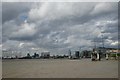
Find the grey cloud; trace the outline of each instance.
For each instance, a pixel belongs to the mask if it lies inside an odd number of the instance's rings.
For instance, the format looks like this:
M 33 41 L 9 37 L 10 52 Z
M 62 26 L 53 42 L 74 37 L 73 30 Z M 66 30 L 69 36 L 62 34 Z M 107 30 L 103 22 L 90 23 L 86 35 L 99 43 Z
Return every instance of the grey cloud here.
M 14 19 L 18 17 L 18 15 L 23 14 L 24 14 L 29 11 L 31 7 L 31 3 L 25 2 L 10 2 L 12 3 L 8 2 L 2 2 L 2 16 L 5 16 L 3 17 L 2 18 L 2 23 L 3 23 L 10 20 Z
M 2 4 L 0 2 L 0 46 L 2 43 Z M 1 46 L 0 48 L 1 50 Z
M 20 10 L 12 7 L 7 10 L 6 8 L 8 7 L 9 3 L 6 4 L 8 5 L 3 5 L 3 12 L 7 14 L 3 15 L 4 22 L 3 27 L 3 38 L 5 47 L 9 46 L 9 45 L 12 40 L 13 44 L 12 42 L 13 45 L 10 46 L 16 46 L 18 48 L 17 46 L 19 46 L 20 42 L 25 43 L 23 44 L 26 45 L 26 49 L 31 49 L 32 47 L 50 51 L 53 53 L 56 53 L 56 49 L 59 53 L 67 53 L 68 49 L 79 49 L 79 47 L 85 48 L 93 48 L 90 46 L 94 46 L 93 42 L 91 41 L 95 38 L 98 40 L 102 39 L 101 38 L 100 28 L 97 26 L 103 26 L 101 27 L 102 31 L 104 31 L 104 39 L 106 40 L 108 39 L 113 41 L 113 42 L 117 40 L 117 36 L 115 36 L 117 33 L 117 3 L 62 3 L 64 4 L 58 3 L 40 3 L 40 5 L 36 5 L 35 3 L 29 3 L 36 6 L 32 7 L 30 6 L 32 5 L 25 5 L 24 3 Z M 28 18 L 27 21 L 28 26 L 26 27 L 24 27 L 24 21 L 21 21 L 18 19 L 22 14 L 26 14 Z M 15 12 L 15 16 L 13 16 L 10 18 L 5 15 L 10 16 L 6 13 L 11 12 L 12 8 L 13 10 L 17 10 L 19 11 Z M 35 45 L 28 46 L 28 44 L 25 44 L 26 42 L 30 42 L 34 44 Z M 112 47 L 116 47 L 111 45 L 110 44 L 110 43 L 106 43 L 106 46 Z M 103 9 L 103 7 L 107 7 L 107 10 Z M 112 21 L 112 23 L 107 23 L 107 21 Z M 18 3 L 14 3 L 15 5 L 19 5 L 20 8 L 20 6 Z M 103 4 L 105 5 L 100 7 L 98 6 Z M 101 43 L 98 43 L 99 46 L 101 46 Z M 32 26 L 31 25 L 31 24 L 35 26 L 34 27 Z M 18 43 L 15 45 L 13 43 Z M 101 23 L 98 25 L 97 24 L 97 23 Z M 96 10 L 97 5 L 98 7 Z M 8 40 L 9 42 L 9 43 L 7 42 Z M 85 7 L 88 6 L 90 7 Z

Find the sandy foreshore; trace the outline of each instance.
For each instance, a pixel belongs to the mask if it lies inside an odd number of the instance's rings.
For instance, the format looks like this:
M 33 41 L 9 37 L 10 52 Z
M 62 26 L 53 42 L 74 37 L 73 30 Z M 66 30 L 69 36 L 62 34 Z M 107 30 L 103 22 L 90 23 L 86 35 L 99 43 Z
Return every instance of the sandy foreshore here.
M 2 77 L 5 78 L 117 78 L 118 76 L 118 61 L 116 60 L 108 60 L 96 61 L 92 61 L 89 59 L 73 60 L 65 59 L 61 60 L 57 59 L 48 59 L 44 60 L 38 59 L 29 59 L 25 60 L 3 60 L 3 70 Z

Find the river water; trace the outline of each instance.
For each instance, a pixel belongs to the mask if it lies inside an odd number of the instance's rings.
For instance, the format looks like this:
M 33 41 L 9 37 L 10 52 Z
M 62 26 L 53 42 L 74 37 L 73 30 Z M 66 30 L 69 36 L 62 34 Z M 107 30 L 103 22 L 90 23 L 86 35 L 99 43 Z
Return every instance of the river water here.
M 2 76 L 4 78 L 117 78 L 118 76 L 118 61 L 116 60 L 108 60 L 96 61 L 92 61 L 89 59 L 74 60 L 64 59 L 28 59 L 24 60 L 24 59 L 19 60 L 15 59 L 17 60 L 3 60 L 2 63 L 2 71 L 3 69 Z

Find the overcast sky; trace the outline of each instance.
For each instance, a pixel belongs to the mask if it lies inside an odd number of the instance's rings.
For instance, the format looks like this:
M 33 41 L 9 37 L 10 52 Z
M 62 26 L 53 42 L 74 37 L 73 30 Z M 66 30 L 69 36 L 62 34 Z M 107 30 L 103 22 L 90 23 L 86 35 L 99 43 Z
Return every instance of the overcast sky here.
M 117 47 L 118 45 L 118 3 L 116 2 L 112 3 L 114 2 L 108 3 L 110 2 L 102 3 L 104 2 L 99 3 L 91 2 L 48 2 L 31 3 L 29 2 L 23 3 L 19 3 L 15 2 L 7 3 L 4 2 L 2 5 L 2 42 L 1 46 L 3 46 L 3 50 L 8 50 L 23 51 L 37 51 L 41 52 L 44 51 L 50 51 L 52 55 L 53 54 L 68 54 L 68 50 L 70 49 L 74 51 L 75 50 L 79 50 L 80 48 L 83 50 L 88 49 L 86 50 L 91 50 L 94 46 L 93 40 L 98 41 L 96 44 L 97 46 L 102 47 L 101 40 L 101 35 L 103 34 L 104 41 L 105 45 L 105 47 Z

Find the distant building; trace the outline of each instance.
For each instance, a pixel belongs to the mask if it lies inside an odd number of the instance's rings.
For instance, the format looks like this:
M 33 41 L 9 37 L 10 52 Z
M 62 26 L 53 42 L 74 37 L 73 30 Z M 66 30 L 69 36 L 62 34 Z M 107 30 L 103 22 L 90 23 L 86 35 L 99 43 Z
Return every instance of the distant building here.
M 35 53 L 34 54 L 32 57 L 35 58 L 39 58 L 39 54 Z
M 32 58 L 28 52 L 26 57 L 23 58 L 28 59 L 32 59 Z
M 72 58 L 71 54 L 71 50 L 69 50 L 69 55 L 68 53 L 69 57 L 67 58 L 71 59 Z
M 9 50 L 2 50 L 2 58 L 5 59 L 19 59 L 17 58 L 21 57 L 21 52 L 17 51 Z
M 44 59 L 46 58 L 50 58 L 50 52 L 42 52 L 41 54 L 41 58 L 45 58 Z
M 109 59 L 107 58 L 113 57 L 117 58 L 120 53 L 120 50 L 116 49 L 118 48 L 107 48 L 103 47 L 100 47 L 96 48 L 97 53 L 98 52 L 101 51 L 101 56 L 102 58 L 105 57 L 107 61 Z
M 110 53 L 120 53 L 120 50 L 109 50 Z
M 101 47 L 96 48 L 97 51 L 100 50 L 104 53 L 102 54 L 106 53 L 106 51 L 110 52 L 111 53 L 119 53 L 120 51 L 119 49 L 115 48 L 107 48 L 103 47 L 105 48 Z
M 87 58 L 91 58 L 91 55 L 92 51 L 89 51 L 86 50 L 82 51 L 82 57 Z
M 75 56 L 76 58 L 80 58 L 80 52 L 79 51 L 75 51 Z
M 8 59 L 12 58 L 16 58 L 17 55 L 14 54 L 16 53 L 10 50 L 2 50 L 2 58 L 7 58 L 5 59 L 10 58 Z
M 71 55 L 71 59 L 79 59 L 80 57 L 80 52 L 78 51 L 73 51 L 75 52 Z

